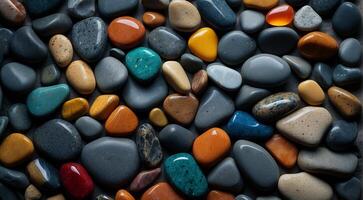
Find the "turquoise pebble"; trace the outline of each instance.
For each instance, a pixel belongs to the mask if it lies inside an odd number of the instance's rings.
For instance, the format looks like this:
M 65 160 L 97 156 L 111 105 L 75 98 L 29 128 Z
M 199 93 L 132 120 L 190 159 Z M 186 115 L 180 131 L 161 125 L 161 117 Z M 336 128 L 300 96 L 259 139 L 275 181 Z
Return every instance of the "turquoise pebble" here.
M 164 170 L 167 178 L 172 185 L 185 195 L 191 198 L 199 197 L 203 195 L 207 192 L 208 188 L 208 184 L 206 179 L 204 175 L 194 159 L 190 154 L 186 153 L 179 153 L 171 156 L 166 159 L 164 163 Z
M 40 87 L 34 90 L 28 95 L 27 100 L 27 106 L 31 114 L 35 116 L 40 117 L 45 116 L 53 112 L 68 98 L 70 91 L 69 86 L 65 84 L 59 84 L 55 85 L 46 87 Z
M 161 59 L 159 55 L 154 51 L 148 48 L 144 47 L 141 47 L 134 49 L 127 54 L 126 57 L 125 62 L 126 60 L 126 65 L 130 73 L 138 80 L 142 82 L 149 81 L 155 78 L 157 75 L 160 69 L 161 65 Z

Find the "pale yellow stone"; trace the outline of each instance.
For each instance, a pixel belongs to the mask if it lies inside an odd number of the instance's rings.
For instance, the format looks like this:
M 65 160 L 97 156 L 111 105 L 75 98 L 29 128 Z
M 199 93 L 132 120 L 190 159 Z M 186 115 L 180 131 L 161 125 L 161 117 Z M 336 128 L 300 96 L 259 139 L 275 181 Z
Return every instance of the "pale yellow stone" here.
M 71 41 L 65 36 L 60 34 L 56 34 L 58 35 L 54 35 L 49 41 L 49 48 L 50 52 L 52 55 L 58 66 L 63 67 L 64 67 L 68 66 L 71 62 L 73 57 L 73 49 Z
M 187 32 L 193 31 L 197 29 L 200 25 L 201 21 L 201 17 L 198 10 L 191 2 L 184 0 L 173 0 L 169 5 L 168 9 L 169 17 L 169 21 L 172 27 L 177 30 Z
M 298 86 L 298 92 L 301 98 L 307 103 L 315 106 L 320 105 L 324 102 L 325 98 L 325 95 L 323 90 L 319 85 L 318 83 L 313 80 L 308 80 L 301 82 Z
M 149 119 L 152 124 L 156 126 L 163 127 L 167 125 L 168 124 L 168 120 L 164 112 L 159 108 L 155 108 L 151 110 L 149 114 Z
M 173 88 L 176 91 L 183 94 L 187 94 L 191 91 L 191 86 L 188 77 L 180 63 L 176 61 L 168 61 L 163 64 L 162 69 L 163 74 L 166 80 Z
M 60 194 L 50 197 L 49 197 L 45 200 L 66 200 L 66 198 L 62 195 L 64 194 Z
M 96 84 L 96 82 L 94 74 L 92 70 L 89 66 L 88 64 L 81 60 L 76 60 L 78 61 L 73 61 L 68 67 L 66 71 L 66 75 L 67 79 L 70 84 L 78 93 L 88 95 L 86 94 L 91 94 L 95 90 Z

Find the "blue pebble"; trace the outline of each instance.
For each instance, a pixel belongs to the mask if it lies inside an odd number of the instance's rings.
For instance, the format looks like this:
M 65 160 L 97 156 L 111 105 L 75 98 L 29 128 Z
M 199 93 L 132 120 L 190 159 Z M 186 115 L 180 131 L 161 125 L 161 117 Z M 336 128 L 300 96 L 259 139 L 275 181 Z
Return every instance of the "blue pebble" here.
M 225 0 L 197 0 L 196 3 L 198 9 L 201 15 L 204 19 L 206 21 L 212 26 L 217 29 L 223 30 L 227 29 L 231 29 L 234 28 L 236 21 L 236 16 L 232 9 L 229 7 Z
M 358 130 L 357 123 L 355 122 L 349 122 L 342 120 L 338 120 L 334 122 L 333 122 L 332 126 L 330 130 L 327 134 L 325 142 L 326 142 L 327 147 L 333 150 L 334 151 L 341 151 L 350 149 L 354 144 L 356 138 L 358 134 Z

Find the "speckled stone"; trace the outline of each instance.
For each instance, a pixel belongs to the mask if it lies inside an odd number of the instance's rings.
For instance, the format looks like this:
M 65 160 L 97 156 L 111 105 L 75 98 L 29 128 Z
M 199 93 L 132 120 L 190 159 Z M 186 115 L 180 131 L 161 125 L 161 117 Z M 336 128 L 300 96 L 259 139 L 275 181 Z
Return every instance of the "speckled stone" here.
M 240 89 L 237 95 L 235 100 L 235 104 L 237 109 L 248 110 L 257 103 L 257 102 L 271 94 L 271 92 L 267 90 L 266 89 L 253 87 L 245 84 Z
M 36 33 L 43 37 L 50 37 L 57 34 L 62 34 L 66 33 L 71 29 L 73 24 L 71 18 L 67 15 L 63 13 L 58 13 L 37 19 L 33 21 L 32 22 L 32 27 Z
M 75 126 L 79 132 L 83 139 L 87 140 L 88 141 L 93 140 L 98 138 L 102 135 L 103 129 L 103 127 L 101 123 L 100 123 L 96 120 L 88 116 L 83 116 L 76 120 L 75 125 Z
M 242 79 L 241 74 L 237 71 L 226 66 L 221 63 L 211 63 L 213 64 L 209 64 L 206 70 L 208 75 L 208 78 L 211 80 L 218 86 L 222 89 L 228 91 L 233 91 L 238 90 L 242 83 Z
M 212 26 L 217 29 L 225 30 L 228 29 L 232 29 L 234 26 L 236 22 L 236 16 L 232 9 L 231 9 L 225 1 L 219 0 L 197 0 L 196 3 L 198 9 L 203 19 Z
M 344 200 L 359 200 L 361 197 L 361 182 L 358 178 L 354 177 L 351 178 L 351 179 L 337 183 L 334 187 L 336 192 L 338 196 Z
M 16 130 L 20 131 L 24 131 L 29 130 L 32 124 L 32 121 L 28 111 L 26 105 L 21 103 L 16 103 L 18 104 L 14 104 L 8 109 L 8 113 L 9 121 L 12 127 Z
M 312 69 L 312 67 L 310 63 L 304 59 L 300 57 L 296 56 L 288 55 L 286 55 L 282 57 L 290 66 L 291 69 L 299 78 L 304 79 L 308 78 L 310 76 Z
M 205 63 L 199 58 L 189 53 L 186 53 L 181 56 L 180 63 L 185 70 L 190 73 L 194 73 L 201 69 L 205 68 Z
M 312 7 L 308 5 L 305 5 L 296 12 L 294 19 L 294 26 L 298 29 L 302 31 L 311 31 L 319 29 L 322 23 L 322 19 L 318 13 L 316 13 Z
M 96 61 L 102 57 L 107 45 L 107 36 L 106 25 L 102 19 L 98 17 L 91 17 L 80 21 L 73 25 L 71 36 L 73 46 L 78 55 L 83 59 L 87 61 L 92 62 Z
M 332 124 L 331 128 L 327 134 L 325 140 L 327 147 L 334 151 L 341 151 L 348 150 L 354 147 L 354 143 L 358 134 L 358 127 L 356 122 L 350 122 L 343 120 L 337 120 L 332 123 Z
M 151 48 L 157 52 L 161 57 L 167 60 L 179 58 L 185 51 L 186 47 L 186 42 L 179 34 L 175 32 L 171 29 L 167 27 L 162 26 L 152 30 L 149 34 L 148 37 L 148 42 Z
M 128 77 L 128 73 L 127 69 L 124 64 L 120 62 L 120 61 L 113 57 L 105 57 L 99 62 L 98 63 L 94 69 L 94 70 L 97 86 L 101 92 L 106 93 L 108 93 L 116 91 L 121 89 L 122 87 L 126 82 Z
M 49 1 L 45 0 L 24 0 L 24 3 L 30 15 L 37 16 L 46 14 L 58 7 L 62 1 L 60 0 Z
M 163 155 L 161 147 L 159 140 L 156 136 L 156 133 L 154 129 L 150 124 L 146 123 L 144 123 L 139 126 L 137 130 L 136 137 L 136 143 L 141 161 L 146 165 L 150 167 L 155 167 L 162 161 L 163 157 Z
M 174 187 L 178 189 L 182 193 L 187 196 L 191 198 L 199 197 L 205 194 L 208 189 L 208 185 L 207 180 L 197 163 L 191 155 L 187 153 L 180 153 L 172 155 L 165 160 L 163 165 L 166 177 Z
M 12 62 L 6 64 L 2 66 L 0 73 L 1 81 L 3 86 L 7 89 L 12 92 L 19 93 L 24 93 L 28 92 L 34 88 L 36 83 L 36 72 L 31 68 L 25 65 L 16 62 Z
M 59 79 L 60 79 L 61 75 L 60 71 L 56 65 L 52 64 L 47 64 L 49 65 L 45 65 L 41 70 L 40 77 L 41 84 L 45 86 L 52 85 L 58 83 Z
M 333 29 L 336 33 L 342 37 L 346 37 L 355 36 L 360 32 L 362 24 L 362 18 L 360 9 L 354 4 L 350 2 L 343 2 L 338 8 L 335 12 L 332 19 L 332 25 Z M 349 18 L 349 21 L 344 20 Z
M 87 18 L 93 16 L 94 16 L 96 8 L 95 7 L 95 0 L 68 0 L 67 6 L 67 10 L 69 14 L 76 18 L 81 19 Z
M 329 15 L 332 14 L 339 5 L 342 2 L 339 0 L 310 0 L 309 5 L 320 15 L 324 16 L 324 17 Z
M 315 64 L 313 68 L 314 68 L 312 74 L 311 78 L 317 82 L 323 89 L 327 89 L 332 85 L 333 81 L 333 71 L 330 66 L 324 63 L 319 62 Z
M 361 60 L 362 54 L 362 48 L 359 40 L 358 40 L 354 38 L 350 38 L 343 40 L 340 45 L 338 53 L 340 59 L 343 64 L 348 66 L 350 67 L 354 67 L 358 66 Z
M 243 11 L 242 11 L 239 17 L 240 19 L 240 24 L 242 31 L 243 31 L 249 34 L 253 34 L 258 32 L 261 31 L 265 23 L 265 18 L 264 14 L 261 13 L 256 11 L 250 10 L 245 10 Z
M 259 34 L 257 42 L 258 42 L 258 45 L 262 52 L 278 55 L 284 55 L 290 53 L 294 48 L 295 50 L 299 37 L 299 35 L 293 29 L 286 27 L 271 27 L 273 28 L 269 28 L 265 29 Z
M 2 166 L 0 166 L 0 181 L 10 187 L 23 190 L 24 189 L 30 184 L 28 179 L 26 175 L 23 173 L 22 172 L 11 169 L 6 168 Z
M 175 124 L 170 124 L 165 127 L 159 132 L 158 137 L 163 148 L 165 148 L 169 151 L 174 152 L 186 152 L 190 151 L 194 141 L 196 137 L 196 134 L 195 134 L 189 130 L 179 125 Z
M 258 190 L 265 191 L 270 191 L 277 186 L 278 179 L 280 174 L 278 165 L 270 154 L 262 147 L 255 143 L 245 140 L 238 140 L 233 147 L 232 153 L 235 160 L 242 174 L 244 174 L 251 180 L 253 184 Z
M 348 86 L 359 85 L 362 80 L 362 72 L 360 68 L 352 68 L 346 67 L 343 65 L 339 64 L 334 68 L 333 75 L 333 80 L 335 84 L 336 85 L 341 87 Z
M 352 153 L 337 153 L 330 150 L 324 147 L 320 147 L 312 150 L 300 150 L 298 157 L 298 161 L 297 161 L 299 168 L 307 172 L 319 174 L 323 174 L 335 177 L 347 177 L 353 174 L 357 167 L 358 163 L 358 159 L 356 155 Z
M 115 0 L 111 1 L 96 1 L 98 2 L 97 7 L 98 5 L 98 10 L 100 14 L 101 15 L 107 18 L 112 18 L 120 16 L 126 15 L 135 10 L 138 6 L 139 1 L 137 0 Z
M 39 158 L 37 158 L 29 163 L 26 167 L 27 172 L 29 175 L 30 180 L 38 187 L 48 192 L 54 192 L 60 189 L 61 185 L 59 178 L 58 171 L 52 164 L 43 159 Z
M 279 92 L 281 93 L 276 93 L 269 96 L 263 99 L 256 104 L 253 108 L 252 112 L 255 117 L 259 120 L 266 122 L 269 122 L 276 121 L 296 110 L 301 106 L 301 101 L 299 97 L 296 93 L 290 92 Z

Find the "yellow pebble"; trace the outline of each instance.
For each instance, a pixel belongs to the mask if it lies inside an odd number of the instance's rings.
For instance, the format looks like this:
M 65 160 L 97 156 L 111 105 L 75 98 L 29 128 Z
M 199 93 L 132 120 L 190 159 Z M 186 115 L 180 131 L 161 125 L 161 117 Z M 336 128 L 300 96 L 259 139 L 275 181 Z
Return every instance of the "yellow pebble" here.
M 87 100 L 83 98 L 76 98 L 69 100 L 64 103 L 62 109 L 62 117 L 67 120 L 73 120 L 78 118 L 82 116 L 83 115 L 87 114 L 87 113 L 89 109 L 89 105 Z
M 149 114 L 149 119 L 152 124 L 156 126 L 163 127 L 167 125 L 168 124 L 168 120 L 164 112 L 159 108 L 155 108 L 151 110 Z
M 97 97 L 93 103 L 90 109 L 90 116 L 96 119 L 101 120 L 106 120 L 108 117 L 118 105 L 119 103 L 119 97 L 116 95 L 101 95 Z
M 324 92 L 317 82 L 316 82 L 312 80 L 308 80 L 301 82 L 298 86 L 298 92 L 301 98 L 307 103 L 314 106 L 319 105 L 320 105 L 324 102 L 325 98 L 325 96 Z
M 217 56 L 218 38 L 218 37 L 214 30 L 210 28 L 206 27 L 198 30 L 190 36 L 188 43 L 188 46 L 191 52 L 203 60 L 209 62 L 211 62 L 215 60 Z
M 32 156 L 34 152 L 34 147 L 32 141 L 26 136 L 22 134 L 18 133 L 13 133 L 11 134 L 5 138 L 0 146 L 0 162 L 4 165 L 10 167 L 12 167 L 21 164 Z
M 260 10 L 269 10 L 278 5 L 279 1 L 280 0 L 243 0 L 244 5 L 248 8 L 252 8 Z

